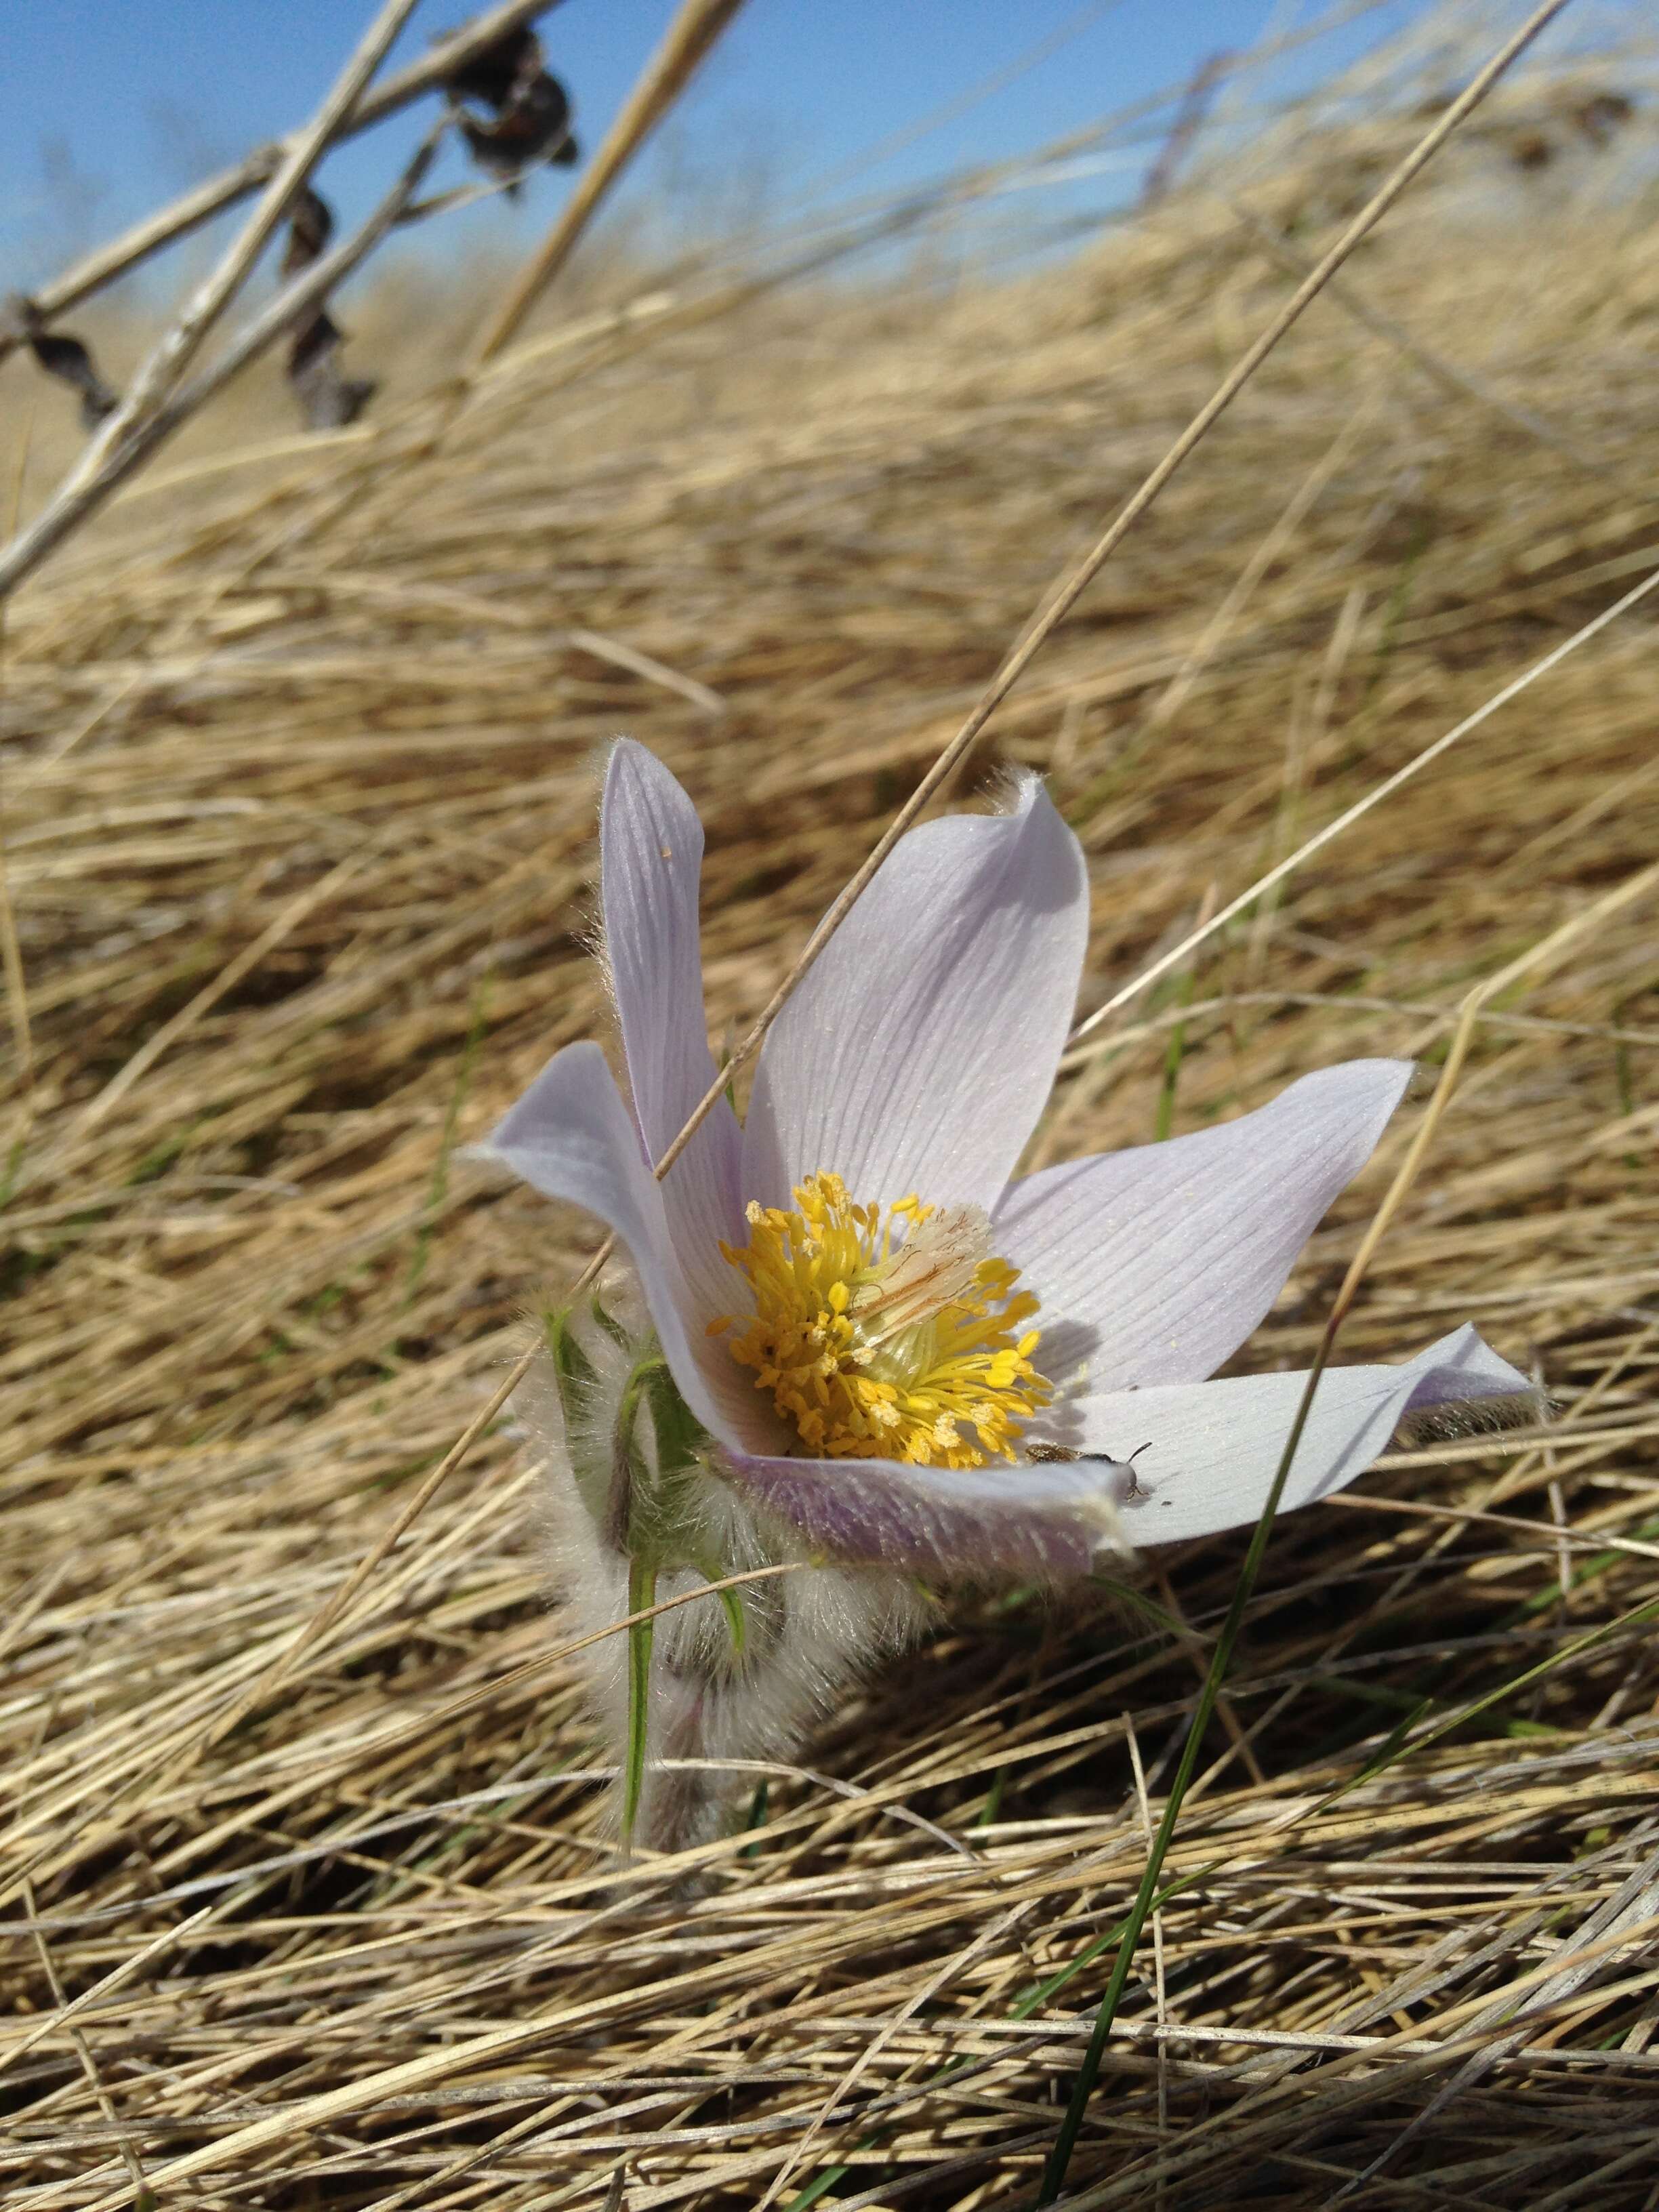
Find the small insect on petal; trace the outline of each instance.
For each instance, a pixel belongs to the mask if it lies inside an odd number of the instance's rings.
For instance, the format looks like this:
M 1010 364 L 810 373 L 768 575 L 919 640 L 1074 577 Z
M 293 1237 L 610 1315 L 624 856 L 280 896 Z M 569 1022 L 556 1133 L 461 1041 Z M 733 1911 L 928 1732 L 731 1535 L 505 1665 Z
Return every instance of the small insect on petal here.
M 1025 1457 L 1033 1463 L 1094 1463 L 1126 1468 L 1129 1475 L 1124 1497 L 1132 1499 L 1145 1495 L 1139 1490 L 1133 1466 L 1134 1460 L 1150 1447 L 1150 1440 L 1138 1447 L 1121 1462 L 1107 1453 L 1085 1453 L 1050 1440 L 1033 1439 L 1024 1443 Z

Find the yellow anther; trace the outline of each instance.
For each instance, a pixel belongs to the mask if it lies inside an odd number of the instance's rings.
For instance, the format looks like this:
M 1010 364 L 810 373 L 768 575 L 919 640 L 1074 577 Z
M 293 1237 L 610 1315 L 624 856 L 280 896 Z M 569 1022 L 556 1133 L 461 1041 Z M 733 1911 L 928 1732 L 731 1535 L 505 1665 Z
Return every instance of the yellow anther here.
M 741 1251 L 722 1243 L 721 1253 L 745 1279 L 753 1313 L 710 1324 L 710 1334 L 732 1327 L 731 1351 L 812 1453 L 840 1457 L 898 1456 L 910 1462 L 961 1468 L 1013 1458 L 1024 1424 L 1050 1401 L 1052 1388 L 1030 1364 L 1040 1332 L 1024 1328 L 1039 1304 L 1029 1292 L 1014 1292 L 1019 1272 L 988 1250 L 989 1221 L 972 1206 L 926 1206 L 914 1193 L 886 1208 L 853 1203 L 840 1176 L 823 1173 L 796 1188 L 794 1209 L 746 1207 L 751 1237 Z

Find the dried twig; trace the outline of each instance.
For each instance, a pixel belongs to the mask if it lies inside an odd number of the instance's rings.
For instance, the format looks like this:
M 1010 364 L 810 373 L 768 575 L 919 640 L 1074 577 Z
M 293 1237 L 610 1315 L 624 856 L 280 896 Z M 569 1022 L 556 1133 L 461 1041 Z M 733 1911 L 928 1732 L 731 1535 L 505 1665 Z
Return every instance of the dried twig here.
M 95 252 L 33 295 L 32 304 L 41 320 L 48 323 L 100 290 L 157 252 L 268 184 L 299 143 L 299 133 L 258 149 L 240 163 L 204 183 Z M 366 94 L 341 124 L 335 136 L 342 140 L 356 136 L 446 83 L 523 25 L 552 11 L 562 0 L 505 0 L 437 45 L 429 54 L 395 72 L 378 90 Z M 0 327 L 0 360 L 17 341 L 17 335 Z
M 118 404 L 118 397 L 100 376 L 86 344 L 70 334 L 47 330 L 36 303 L 23 295 L 13 295 L 0 314 L 0 348 L 21 343 L 27 346 L 39 366 L 47 374 L 71 386 L 79 392 L 82 427 L 94 430 Z
M 39 517 L 0 554 L 0 598 L 15 587 L 84 518 L 93 513 L 155 441 L 150 433 L 197 353 L 243 283 L 314 167 L 348 117 L 415 5 L 415 0 L 383 0 L 383 4 L 312 121 L 292 142 L 240 234 L 175 319 L 136 375 L 121 404 L 105 420 L 82 458 Z
M 682 91 L 741 6 L 744 0 L 683 0 L 663 40 L 587 167 L 568 205 L 477 343 L 471 364 L 475 368 L 496 356 L 520 331 L 526 318 L 562 268 L 599 207 L 640 147 Z
M 294 327 L 372 252 L 392 228 L 420 186 L 447 125 L 441 120 L 428 134 L 383 201 L 350 238 L 308 267 L 226 348 L 220 358 L 128 429 L 119 442 L 106 453 L 94 474 L 80 471 L 0 556 L 0 598 L 15 587 L 138 466 L 251 362 Z
M 1147 172 L 1141 191 L 1140 205 L 1143 211 L 1154 207 L 1169 194 L 1197 138 L 1217 90 L 1236 64 L 1237 57 L 1224 49 L 1209 55 L 1195 71 L 1177 106 L 1166 137 Z
M 345 377 L 339 359 L 344 337 L 321 302 L 297 322 L 289 345 L 287 372 L 308 428 L 319 430 L 343 428 L 357 419 L 378 388 L 374 380 Z M 278 270 L 282 281 L 291 280 L 322 256 L 334 228 L 332 213 L 318 193 L 307 187 L 302 192 L 291 217 L 289 240 Z M 410 211 L 407 201 L 401 213 L 405 218 Z

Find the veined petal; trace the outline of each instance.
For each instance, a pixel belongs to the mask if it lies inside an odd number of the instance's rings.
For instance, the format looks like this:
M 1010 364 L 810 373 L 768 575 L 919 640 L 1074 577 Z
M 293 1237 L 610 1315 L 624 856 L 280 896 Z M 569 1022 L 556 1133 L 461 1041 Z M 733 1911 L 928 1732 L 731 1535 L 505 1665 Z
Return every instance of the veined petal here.
M 814 1553 L 840 1562 L 883 1564 L 919 1573 L 1057 1580 L 1086 1574 L 1097 1550 L 1119 1547 L 1116 1502 L 1127 1481 L 1128 1469 L 1085 1462 L 952 1471 L 884 1460 L 826 1460 L 734 1454 L 729 1457 L 729 1477 L 748 1501 L 790 1525 Z
M 601 818 L 602 890 L 606 948 L 635 1108 L 648 1161 L 654 1165 L 713 1083 L 716 1072 L 708 1042 L 702 980 L 698 902 L 704 836 L 694 806 L 675 778 L 644 747 L 623 738 L 612 750 L 607 769 Z M 669 1171 L 662 1185 L 664 1217 L 705 1322 L 729 1299 L 732 1276 L 718 1249 L 720 1238 L 740 1243 L 745 1236 L 738 1180 L 740 1136 L 735 1114 L 722 1097 Z
M 663 1192 L 643 1159 L 635 1127 L 598 1045 L 585 1041 L 560 1051 L 474 1154 L 504 1165 L 545 1196 L 577 1205 L 603 1219 L 628 1246 L 673 1379 L 695 1417 L 720 1441 L 732 1447 L 756 1446 L 770 1434 L 749 1382 L 723 1349 L 706 1339 L 697 1303 L 688 1286 L 664 1215 Z
M 1137 1492 L 1121 1509 L 1124 1533 L 1137 1548 L 1251 1525 L 1259 1516 L 1287 1442 L 1307 1378 L 1305 1373 L 1283 1373 L 1085 1396 L 1069 1406 L 1054 1425 L 1079 1449 L 1124 1457 L 1145 1443 L 1134 1462 Z M 1402 1364 L 1336 1367 L 1322 1375 L 1283 1495 L 1281 1512 L 1344 1488 L 1380 1454 L 1408 1410 L 1533 1391 L 1528 1379 L 1489 1349 L 1471 1326 L 1464 1326 Z
M 1370 1060 L 1344 1063 L 1299 1079 L 1263 1108 L 1208 1131 L 1044 1170 L 1012 1187 L 994 1217 L 995 1246 L 1042 1302 L 1044 1371 L 1064 1382 L 1084 1365 L 1091 1390 L 1202 1380 L 1245 1340 L 1272 1306 L 1305 1241 L 1332 1201 L 1370 1158 L 1413 1072 L 1409 1061 Z
M 885 1205 L 915 1192 L 927 1203 L 994 1205 L 1047 1097 L 1075 1000 L 1088 928 L 1088 885 L 1080 848 L 1034 778 L 1023 785 L 1015 811 L 1001 817 L 954 816 L 917 828 L 902 839 L 777 1018 L 763 1050 L 744 1133 L 743 1182 L 746 1198 L 785 1206 L 794 1185 L 818 1172 L 839 1173 L 859 1203 Z

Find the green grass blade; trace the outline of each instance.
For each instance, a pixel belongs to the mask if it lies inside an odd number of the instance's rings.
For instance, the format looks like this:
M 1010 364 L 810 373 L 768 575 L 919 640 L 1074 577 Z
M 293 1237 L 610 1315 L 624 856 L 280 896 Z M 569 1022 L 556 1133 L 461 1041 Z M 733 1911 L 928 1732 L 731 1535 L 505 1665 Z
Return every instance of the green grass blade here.
M 1141 1931 L 1158 1900 L 1159 1877 L 1188 1790 L 1196 1770 L 1203 1739 L 1214 1713 L 1292 1463 L 1332 1348 L 1332 1336 L 1328 1332 L 1311 1369 L 1292 1426 L 1251 1540 L 1183 1744 L 1181 1758 L 1135 1899 L 1126 1920 L 1113 1969 L 1099 2008 L 1091 2041 L 1044 2172 L 1036 2202 L 1039 2208 L 1053 2204 L 1062 2188 L 1086 2106 L 1097 2081 L 1110 2030 L 1123 1995 Z

